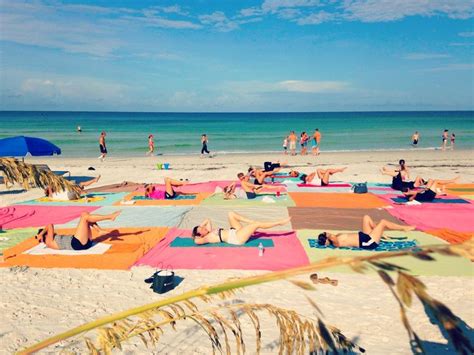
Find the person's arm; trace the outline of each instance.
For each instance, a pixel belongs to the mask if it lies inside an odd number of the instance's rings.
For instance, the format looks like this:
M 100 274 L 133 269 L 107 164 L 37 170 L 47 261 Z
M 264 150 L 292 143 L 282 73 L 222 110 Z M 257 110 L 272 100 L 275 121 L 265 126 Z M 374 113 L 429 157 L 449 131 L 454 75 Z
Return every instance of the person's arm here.
M 208 242 L 207 238 L 205 237 L 198 237 L 194 238 L 194 240 L 195 244 L 200 245 L 207 244 Z
M 333 246 L 338 247 L 340 246 L 339 241 L 337 237 L 338 236 L 332 235 L 331 234 L 328 238 L 328 239 L 331 243 Z
M 211 223 L 210 219 L 208 219 L 204 220 L 201 224 L 200 227 L 205 227 L 208 231 L 212 231 L 212 221 Z

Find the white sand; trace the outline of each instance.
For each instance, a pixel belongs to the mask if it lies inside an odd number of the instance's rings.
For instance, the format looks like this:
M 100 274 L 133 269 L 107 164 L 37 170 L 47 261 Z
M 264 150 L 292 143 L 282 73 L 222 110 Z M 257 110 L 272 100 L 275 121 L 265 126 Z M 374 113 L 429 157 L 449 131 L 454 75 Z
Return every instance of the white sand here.
M 164 297 L 153 293 L 143 281 L 154 271 L 149 268 L 141 267 L 126 271 L 80 270 L 72 269 L 14 269 L 0 268 L 1 282 L 0 315 L 0 344 L 2 352 L 9 353 L 57 333 L 108 314 L 148 303 Z M 109 158 L 103 163 L 95 159 L 71 159 L 65 158 L 27 159 L 27 162 L 46 162 L 52 169 L 70 170 L 73 176 L 103 176 L 98 186 L 125 180 L 139 182 L 161 182 L 164 176 L 201 181 L 213 179 L 233 179 L 238 171 L 245 171 L 249 164 L 261 164 L 266 160 L 285 160 L 303 172 L 310 172 L 314 166 L 350 166 L 347 171 L 338 175 L 338 180 L 390 182 L 390 178 L 381 176 L 377 170 L 384 164 L 405 158 L 412 170 L 412 174 L 430 178 L 449 178 L 461 173 L 463 182 L 474 182 L 473 151 L 406 151 L 402 152 L 329 153 L 316 157 L 285 157 L 281 155 L 228 155 L 202 159 L 195 157 Z M 324 313 L 327 321 L 341 329 L 345 335 L 359 338 L 357 342 L 370 353 L 410 353 L 407 334 L 400 321 L 398 307 L 385 285 L 374 276 L 346 274 L 321 274 L 339 279 L 339 286 L 319 285 L 317 292 L 306 292 L 284 281 L 250 288 L 237 294 L 235 298 L 248 302 L 271 303 L 314 317 L 314 312 L 304 297 L 309 294 L 318 304 Z M 474 324 L 474 281 L 472 277 L 423 277 L 431 294 L 445 303 L 469 325 Z M 159 353 L 210 353 L 210 344 L 203 332 L 190 323 L 186 323 L 185 329 L 177 334 L 169 329 L 158 347 Z M 200 271 L 178 270 L 177 274 L 185 278 L 178 288 L 167 295 L 175 295 L 202 285 L 224 280 L 230 277 L 251 275 L 260 272 L 223 270 L 219 271 Z M 429 323 L 418 301 L 410 312 L 410 320 L 421 338 L 434 343 L 444 343 L 444 339 L 436 328 Z M 41 191 L 37 189 L 22 193 L 6 193 L 3 185 L 0 189 L 0 207 L 41 196 Z M 263 321 L 263 353 L 273 354 L 278 336 L 273 321 Z M 157 171 L 154 167 L 157 162 L 171 162 L 172 171 Z M 142 345 L 131 345 L 126 348 L 132 354 L 146 351 Z M 254 353 L 250 334 L 247 353 Z M 94 166 L 96 171 L 87 171 L 88 166 Z M 83 349 L 77 343 L 72 349 Z

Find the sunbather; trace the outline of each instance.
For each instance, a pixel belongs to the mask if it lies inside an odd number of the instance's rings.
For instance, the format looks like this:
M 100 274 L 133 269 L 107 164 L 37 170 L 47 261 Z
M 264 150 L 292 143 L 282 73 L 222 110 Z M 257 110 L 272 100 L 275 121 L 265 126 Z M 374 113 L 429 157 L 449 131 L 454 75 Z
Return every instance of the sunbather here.
M 280 171 L 280 169 L 288 165 L 287 164 L 286 162 L 279 163 L 281 162 L 274 163 L 272 162 L 264 162 L 264 171 L 266 172 L 270 172 L 275 173 L 279 171 Z
M 404 196 L 410 201 L 415 200 L 419 202 L 429 202 L 433 201 L 438 193 L 443 193 L 444 191 L 445 185 L 457 182 L 460 177 L 456 177 L 456 178 L 448 180 L 429 180 L 426 184 L 425 189 L 420 191 L 415 191 L 405 188 L 403 191 Z
M 232 199 L 236 199 L 237 198 L 236 189 L 236 182 L 232 182 L 230 185 L 226 186 L 223 188 L 224 198 L 226 200 Z
M 163 200 L 164 199 L 175 199 L 179 195 L 187 195 L 187 193 L 180 192 L 176 192 L 173 187 L 183 186 L 189 183 L 186 181 L 180 181 L 172 179 L 168 177 L 165 177 L 165 190 L 157 189 L 154 185 L 150 184 L 145 185 L 145 197 L 153 199 Z
M 325 186 L 329 185 L 330 181 L 330 176 L 331 176 L 337 173 L 345 171 L 347 167 L 341 168 L 334 168 L 322 169 L 318 169 L 314 172 L 310 174 L 301 174 L 297 171 L 293 170 L 288 174 L 292 177 L 299 177 L 302 182 L 306 184 L 310 184 L 317 175 L 321 182 L 321 186 Z
M 240 179 L 241 186 L 245 193 L 246 193 L 247 199 L 255 199 L 261 190 L 261 189 L 265 188 L 270 189 L 279 189 L 279 187 L 263 184 L 253 184 L 248 180 L 250 179 L 249 175 L 246 175 L 242 173 L 237 174 L 239 181 Z
M 89 249 L 92 245 L 92 227 L 100 232 L 104 232 L 97 224 L 98 222 L 108 220 L 114 221 L 122 211 L 118 211 L 108 215 L 94 215 L 87 212 L 82 213 L 77 227 L 75 233 L 72 235 L 59 235 L 55 233 L 54 225 L 50 224 L 39 230 L 35 237 L 41 244 L 41 242 L 45 243 L 48 248 L 59 250 L 82 250 Z
M 279 170 L 280 169 L 276 169 L 271 171 L 265 171 L 261 169 L 250 167 L 248 170 L 248 175 L 254 177 L 254 184 L 256 185 L 260 185 L 264 184 L 265 179 L 272 176 L 273 174 Z
M 362 223 L 362 230 L 357 233 L 349 233 L 331 234 L 327 232 L 321 233 L 318 237 L 318 244 L 322 246 L 327 246 L 332 245 L 335 247 L 354 247 L 368 250 L 372 250 L 378 247 L 381 238 L 385 229 L 405 231 L 410 231 L 416 228 L 413 226 L 405 226 L 393 223 L 384 219 L 382 219 L 377 225 L 369 215 L 364 215 Z
M 193 228 L 192 236 L 196 244 L 202 244 L 226 242 L 230 244 L 239 245 L 245 244 L 258 229 L 268 229 L 273 227 L 287 224 L 291 219 L 290 217 L 273 222 L 265 222 L 255 221 L 244 217 L 234 212 L 229 212 L 228 217 L 230 228 L 227 230 L 222 228 L 216 229 L 213 228 L 212 223 L 209 219 L 204 220 L 200 225 Z M 242 223 L 248 223 L 244 227 Z
M 101 175 L 97 176 L 97 177 L 87 181 L 76 184 L 76 186 L 80 189 L 80 193 L 73 191 L 60 191 L 56 192 L 50 185 L 44 190 L 45 196 L 53 200 L 76 200 L 82 198 L 82 193 L 84 193 L 84 189 L 89 186 L 99 181 Z
M 425 184 L 426 182 L 422 177 L 417 176 L 414 181 L 407 181 L 410 177 L 409 173 L 409 169 L 406 165 L 405 160 L 401 159 L 399 162 L 399 169 L 390 169 L 386 167 L 382 167 L 381 172 L 383 175 L 387 175 L 392 177 L 392 182 L 391 189 L 402 191 L 407 188 L 412 189 L 419 187 Z

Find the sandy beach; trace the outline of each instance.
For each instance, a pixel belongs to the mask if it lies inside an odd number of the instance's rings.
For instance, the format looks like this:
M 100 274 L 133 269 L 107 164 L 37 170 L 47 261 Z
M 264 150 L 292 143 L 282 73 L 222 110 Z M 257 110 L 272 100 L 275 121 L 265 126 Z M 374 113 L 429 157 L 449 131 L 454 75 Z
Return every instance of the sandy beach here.
M 154 271 L 149 267 L 134 267 L 128 271 L 68 269 L 15 268 L 0 268 L 2 295 L 0 301 L 1 312 L 0 339 L 4 353 L 11 353 L 40 340 L 105 315 L 141 305 L 189 290 L 204 284 L 210 284 L 230 278 L 257 274 L 263 271 L 235 270 L 176 270 L 177 275 L 185 279 L 176 289 L 165 295 L 157 295 L 142 281 Z M 246 155 L 218 155 L 212 159 L 195 156 L 164 156 L 136 158 L 111 157 L 102 163 L 96 159 L 43 158 L 27 159 L 28 163 L 46 163 L 54 170 L 69 170 L 72 176 L 102 176 L 98 186 L 125 181 L 161 183 L 165 175 L 197 182 L 221 179 L 234 179 L 238 172 L 245 171 L 249 165 L 259 165 L 268 160 L 286 161 L 293 167 L 304 172 L 311 172 L 314 167 L 347 166 L 347 170 L 337 178 L 343 181 L 362 182 L 389 182 L 389 178 L 381 175 L 378 169 L 385 164 L 395 163 L 401 158 L 406 159 L 412 174 L 430 178 L 450 178 L 460 173 L 463 183 L 474 182 L 473 151 L 402 151 L 378 152 L 324 153 L 320 156 Z M 339 280 L 339 286 L 319 285 L 316 291 L 305 291 L 284 281 L 249 288 L 236 293 L 235 300 L 242 302 L 270 303 L 314 317 L 314 312 L 304 296 L 309 296 L 317 302 L 329 323 L 337 327 L 372 354 L 392 353 L 401 354 L 410 353 L 407 334 L 401 323 L 397 303 L 380 279 L 373 275 L 322 272 L 321 274 Z M 469 276 L 457 277 L 422 276 L 429 292 L 448 306 L 470 326 L 474 323 L 474 292 L 473 267 Z M 183 322 L 178 333 L 168 329 L 157 348 L 150 353 L 189 353 L 208 354 L 211 348 L 207 337 L 191 323 Z M 444 340 L 437 328 L 429 323 L 419 302 L 415 301 L 409 315 L 415 329 L 421 338 L 430 343 L 428 349 L 443 350 Z M 262 317 L 262 354 L 275 354 L 278 336 L 273 319 Z M 8 191 L 2 186 L 0 192 L 0 205 L 5 206 L 43 196 L 39 188 L 17 194 L 16 187 Z M 140 353 L 146 350 L 138 340 L 123 350 L 130 353 Z M 171 170 L 156 170 L 156 163 L 170 162 Z M 68 343 L 73 351 L 83 352 L 82 342 Z M 248 353 L 253 353 L 254 346 L 251 333 L 247 342 Z M 51 347 L 48 351 L 58 352 L 60 347 Z M 300 280 L 309 280 L 301 275 Z M 94 166 L 94 172 L 87 169 Z

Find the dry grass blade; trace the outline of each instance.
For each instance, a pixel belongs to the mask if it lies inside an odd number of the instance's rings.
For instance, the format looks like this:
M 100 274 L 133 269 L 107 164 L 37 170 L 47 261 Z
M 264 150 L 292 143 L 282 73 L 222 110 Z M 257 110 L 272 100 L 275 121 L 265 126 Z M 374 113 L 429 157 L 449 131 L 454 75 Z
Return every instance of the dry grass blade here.
M 314 286 L 307 282 L 298 280 L 289 280 L 289 282 L 290 282 L 296 286 L 303 289 L 309 291 L 313 291 L 317 289 Z
M 306 296 L 306 298 L 310 304 L 318 313 L 322 318 L 323 314 L 321 310 L 317 305 L 310 297 Z

